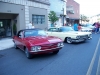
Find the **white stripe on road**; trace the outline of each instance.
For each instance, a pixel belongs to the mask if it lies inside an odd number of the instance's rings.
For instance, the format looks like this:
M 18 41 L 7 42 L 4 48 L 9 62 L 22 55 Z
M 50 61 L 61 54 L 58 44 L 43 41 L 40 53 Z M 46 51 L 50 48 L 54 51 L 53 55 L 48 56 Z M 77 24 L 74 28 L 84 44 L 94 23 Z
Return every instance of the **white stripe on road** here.
M 96 75 L 100 75 L 100 55 L 99 58 L 97 70 Z
M 96 56 L 100 42 L 100 37 L 96 47 L 94 54 L 89 67 L 87 72 L 86 75 L 91 75 L 92 70 Z

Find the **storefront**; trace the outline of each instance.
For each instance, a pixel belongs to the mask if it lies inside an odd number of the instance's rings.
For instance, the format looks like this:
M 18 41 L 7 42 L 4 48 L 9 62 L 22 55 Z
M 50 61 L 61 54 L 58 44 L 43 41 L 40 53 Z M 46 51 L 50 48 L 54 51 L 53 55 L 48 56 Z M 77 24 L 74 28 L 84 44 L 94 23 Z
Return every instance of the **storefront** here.
M 44 28 L 48 27 L 49 20 L 48 22 L 49 4 L 50 6 L 49 2 L 44 2 L 46 3 L 40 2 L 35 2 L 32 0 L 20 0 L 22 1 L 14 0 L 8 0 L 10 1 L 4 0 L 0 0 L 0 37 L 10 37 L 14 35 L 14 32 L 15 28 L 13 28 L 14 25 L 14 27 L 16 26 L 16 30 L 18 31 L 22 29 L 26 29 L 30 21 L 33 22 L 35 27 L 44 29 Z M 41 10 L 41 14 L 40 12 Z

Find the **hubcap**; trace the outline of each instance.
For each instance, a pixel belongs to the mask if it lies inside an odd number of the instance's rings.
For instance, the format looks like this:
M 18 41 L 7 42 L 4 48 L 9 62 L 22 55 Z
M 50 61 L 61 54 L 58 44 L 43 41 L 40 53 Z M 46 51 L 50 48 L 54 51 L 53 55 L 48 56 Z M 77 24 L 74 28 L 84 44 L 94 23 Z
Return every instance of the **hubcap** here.
M 14 47 L 17 48 L 16 44 L 14 44 Z
M 72 43 L 72 42 L 71 38 L 67 38 L 67 43 Z
M 29 57 L 28 51 L 26 50 L 25 52 L 27 57 Z

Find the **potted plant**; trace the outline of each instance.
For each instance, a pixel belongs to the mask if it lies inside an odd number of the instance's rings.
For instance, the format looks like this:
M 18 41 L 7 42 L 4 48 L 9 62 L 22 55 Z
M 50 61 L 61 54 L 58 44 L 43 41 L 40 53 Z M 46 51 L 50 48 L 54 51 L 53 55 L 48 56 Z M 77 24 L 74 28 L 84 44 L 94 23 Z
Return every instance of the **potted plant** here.
M 13 33 L 15 36 L 17 32 L 17 28 L 15 23 L 14 22 L 13 29 Z

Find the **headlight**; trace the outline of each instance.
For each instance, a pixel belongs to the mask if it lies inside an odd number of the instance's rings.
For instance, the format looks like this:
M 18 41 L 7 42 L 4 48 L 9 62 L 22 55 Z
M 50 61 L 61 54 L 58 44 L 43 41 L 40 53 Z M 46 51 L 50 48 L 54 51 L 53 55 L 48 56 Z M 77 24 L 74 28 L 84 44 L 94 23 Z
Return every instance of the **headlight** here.
M 30 49 L 34 51 L 36 50 L 36 47 L 35 46 Z
M 88 36 L 88 37 L 92 37 L 92 34 L 91 34 L 89 35 Z
M 59 47 L 63 46 L 63 42 L 59 43 L 56 45 Z
M 41 46 L 37 46 L 37 49 L 40 50 L 41 48 Z
M 60 43 L 58 43 L 57 46 L 60 47 Z
M 61 41 L 60 45 L 63 46 L 64 45 Z
M 79 36 L 75 37 L 78 39 L 81 37 Z
M 37 51 L 41 49 L 41 46 L 34 46 L 30 49 L 33 51 Z

